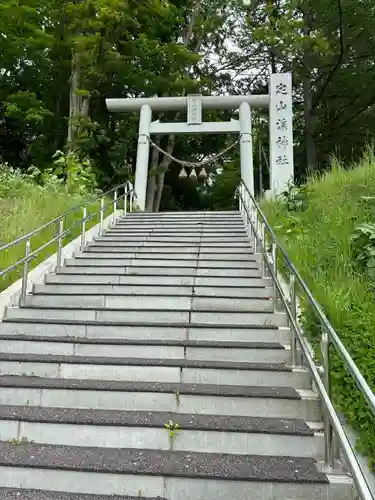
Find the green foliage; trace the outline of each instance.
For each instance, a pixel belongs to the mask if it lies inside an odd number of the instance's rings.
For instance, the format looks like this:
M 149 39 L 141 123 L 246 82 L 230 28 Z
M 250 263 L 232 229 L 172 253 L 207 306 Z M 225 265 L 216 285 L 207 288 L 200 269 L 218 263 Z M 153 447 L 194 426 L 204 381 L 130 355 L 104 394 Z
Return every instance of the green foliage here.
M 236 71 L 236 75 L 247 75 L 251 65 L 257 75 L 255 80 L 245 78 L 241 81 L 250 82 L 242 92 L 267 91 L 269 68 L 274 72 L 292 71 L 295 100 L 293 105 L 294 122 L 295 167 L 298 177 L 304 180 L 308 167 L 321 171 L 328 166 L 331 153 L 338 153 L 346 164 L 359 159 L 366 144 L 374 134 L 374 91 L 366 95 L 365 91 L 372 79 L 375 49 L 375 3 L 371 0 L 339 0 L 335 2 L 328 0 L 305 1 L 287 0 L 280 2 L 265 0 L 249 0 L 245 6 L 242 2 L 234 2 L 235 20 L 236 27 L 234 43 L 242 50 L 224 54 L 224 61 Z M 239 77 L 236 83 L 230 87 L 238 87 Z
M 285 204 L 285 209 L 289 212 L 298 212 L 306 210 L 308 202 L 308 183 L 301 186 L 297 186 L 293 183 L 289 183 L 288 189 L 284 191 L 281 195 L 279 199 L 280 203 Z
M 0 30 L 2 34 L 0 104 L 0 157 L 14 166 L 25 170 L 32 165 L 49 168 L 51 155 L 57 150 L 64 150 L 72 101 L 70 91 L 74 62 L 77 62 L 77 86 L 74 97 L 87 103 L 86 111 L 73 112 L 71 122 L 77 123 L 74 147 L 82 157 L 89 157 L 100 186 L 127 180 L 132 173 L 136 148 L 138 114 L 112 115 L 106 111 L 104 97 L 180 95 L 187 92 L 200 92 L 210 95 L 267 92 L 270 71 L 293 71 L 294 96 L 295 150 L 297 176 L 305 178 L 308 136 L 316 147 L 316 168 L 324 169 L 331 153 L 337 151 L 346 162 L 358 157 L 367 141 L 375 132 L 375 95 L 372 89 L 375 46 L 375 9 L 373 0 L 341 0 L 333 4 L 330 0 L 311 2 L 251 0 L 203 0 L 188 42 L 184 47 L 184 39 L 195 2 L 152 0 L 145 2 L 130 0 L 2 0 L 0 7 Z M 219 151 L 226 138 L 182 136 L 176 140 L 177 156 L 184 159 Z M 228 175 L 209 186 L 215 206 L 231 207 L 233 187 Z M 261 134 L 264 145 L 269 137 L 264 111 L 254 110 L 254 119 L 259 125 L 253 129 L 255 143 Z M 205 112 L 205 119 L 229 119 L 236 116 L 235 111 Z M 166 113 L 159 119 L 184 120 L 184 114 Z M 177 192 L 172 192 L 175 206 L 179 206 Z M 229 154 L 226 160 L 236 162 L 236 154 Z M 177 184 L 168 178 L 168 186 L 172 188 Z M 250 73 L 254 78 L 242 78 Z
M 234 210 L 238 208 L 238 201 L 235 197 L 235 193 L 241 179 L 239 158 L 237 154 L 233 162 L 225 162 L 224 165 L 217 166 L 211 173 L 207 190 L 205 204 L 208 210 Z
M 351 241 L 353 249 L 353 256 L 358 267 L 362 272 L 367 274 L 369 278 L 375 278 L 375 223 L 365 223 L 356 227 L 355 230 L 351 236 Z
M 7 100 L 4 104 L 5 111 L 4 114 L 7 117 L 23 121 L 26 123 L 41 123 L 46 116 L 52 116 L 52 113 L 44 106 L 43 102 L 39 101 L 34 93 L 25 91 L 21 91 L 14 94 L 10 94 Z
M 50 172 L 63 177 L 66 190 L 70 193 L 85 194 L 94 190 L 96 183 L 95 175 L 91 166 L 91 163 L 89 159 L 80 160 L 77 154 L 73 151 L 69 151 L 68 153 L 63 153 L 62 151 L 58 151 L 53 155 L 55 170 Z
M 57 151 L 53 156 L 53 167 L 47 168 L 42 170 L 34 166 L 29 167 L 27 171 L 28 177 L 50 190 L 60 190 L 65 189 L 68 194 L 75 195 L 83 195 L 94 192 L 96 185 L 96 179 L 89 159 L 80 159 L 76 152 L 72 151 L 65 153 L 61 151 Z
M 364 251 L 359 246 L 356 251 L 354 245 L 364 238 L 365 245 L 371 241 L 372 231 L 366 230 L 364 235 L 358 228 L 372 226 L 373 214 L 373 205 L 362 198 L 371 197 L 375 191 L 375 164 L 372 153 L 367 152 L 361 163 L 351 170 L 345 170 L 334 160 L 332 171 L 322 176 L 310 179 L 307 192 L 308 202 L 304 212 L 289 211 L 286 204 L 275 202 L 264 203 L 263 208 L 269 221 L 275 229 L 280 240 L 333 326 L 371 388 L 375 389 L 374 373 L 375 369 L 375 316 L 373 286 L 373 278 L 358 268 L 358 263 L 355 259 L 357 251 Z M 332 348 L 332 376 L 333 397 L 336 408 L 344 413 L 348 421 L 360 434 L 358 448 L 369 456 L 370 466 L 374 469 L 375 453 L 375 423 L 363 399 L 339 357 Z M 319 346 L 321 330 L 317 317 L 306 302 L 302 300 L 302 321 L 305 331 L 314 344 L 317 360 L 321 358 Z M 291 237 L 287 230 L 292 224 L 299 227 L 298 237 Z M 350 241 L 353 233 L 359 235 L 358 239 Z

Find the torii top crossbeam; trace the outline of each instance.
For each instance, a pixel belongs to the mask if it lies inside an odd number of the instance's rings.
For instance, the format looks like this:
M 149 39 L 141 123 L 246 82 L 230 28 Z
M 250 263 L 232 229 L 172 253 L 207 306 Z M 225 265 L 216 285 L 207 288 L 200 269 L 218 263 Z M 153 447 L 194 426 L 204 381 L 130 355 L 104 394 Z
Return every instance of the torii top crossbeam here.
M 153 111 L 173 111 L 182 110 L 187 108 L 188 101 L 188 97 L 151 97 L 153 98 L 111 99 L 106 99 L 106 104 L 109 112 L 132 112 L 140 110 L 143 105 L 149 105 Z M 237 109 L 244 101 L 254 108 L 269 108 L 270 95 L 239 95 L 237 96 L 201 96 L 202 109 Z

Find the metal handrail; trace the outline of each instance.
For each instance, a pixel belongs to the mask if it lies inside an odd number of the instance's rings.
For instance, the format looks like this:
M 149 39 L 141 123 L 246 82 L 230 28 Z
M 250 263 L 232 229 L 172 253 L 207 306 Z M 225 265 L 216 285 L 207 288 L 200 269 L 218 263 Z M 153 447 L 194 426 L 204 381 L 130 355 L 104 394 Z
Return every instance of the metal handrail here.
M 127 182 L 109 190 L 104 193 L 92 198 L 87 199 L 86 201 L 75 206 L 51 220 L 42 225 L 28 233 L 4 245 L 0 246 L 0 252 L 6 250 L 11 247 L 20 243 L 33 236 L 37 233 L 43 230 L 49 226 L 57 222 L 71 213 L 78 210 L 82 208 L 83 205 L 87 205 L 93 203 L 98 200 L 104 197 L 108 197 L 108 195 L 122 187 L 124 187 L 132 183 Z
M 0 278 L 23 264 L 23 270 L 21 290 L 19 301 L 20 305 L 24 305 L 27 289 L 27 284 L 29 269 L 29 263 L 43 250 L 55 242 L 57 242 L 57 257 L 56 270 L 58 271 L 62 265 L 62 261 L 63 239 L 76 227 L 81 226 L 81 250 L 84 249 L 86 242 L 86 222 L 94 218 L 99 213 L 100 215 L 98 237 L 103 233 L 104 214 L 108 207 L 113 206 L 113 224 L 116 220 L 117 205 L 120 200 L 124 199 L 124 213 L 126 216 L 129 200 L 129 209 L 132 213 L 136 196 L 133 186 L 129 181 L 111 189 L 95 197 L 89 199 L 63 213 L 32 231 L 0 247 L 0 252 L 5 251 L 25 241 L 25 256 L 6 268 L 0 271 Z M 43 230 L 58 223 L 58 230 L 57 234 L 35 250 L 31 251 L 31 239 Z M 82 217 L 68 228 L 64 230 L 64 222 L 66 217 L 79 210 L 82 210 Z M 87 206 L 92 204 L 100 200 L 100 207 L 87 215 Z M 105 201 L 113 192 L 113 200 L 106 202 Z M 123 189 L 123 194 L 118 195 L 118 192 Z
M 367 400 L 374 415 L 375 415 L 375 396 L 361 374 L 316 300 L 279 242 L 275 234 L 255 199 L 242 180 L 238 190 L 240 204 L 240 209 L 255 238 L 257 249 L 262 251 L 266 266 L 276 289 L 276 296 L 280 297 L 287 314 L 292 333 L 292 364 L 296 365 L 296 340 L 300 346 L 305 361 L 310 371 L 318 393 L 323 403 L 325 452 L 325 463 L 329 471 L 333 470 L 337 453 L 333 437 L 335 432 L 362 500 L 374 500 L 373 494 L 359 465 L 349 440 L 331 401 L 331 391 L 329 373 L 330 366 L 329 345 L 335 346 L 349 371 L 355 379 L 357 386 Z M 322 330 L 323 380 L 316 365 L 304 335 L 297 320 L 296 282 L 306 294 L 310 303 L 321 322 Z M 283 288 L 278 278 L 277 255 L 279 249 L 290 271 L 289 300 L 285 295 Z M 266 246 L 266 228 L 271 238 L 271 256 L 267 253 Z

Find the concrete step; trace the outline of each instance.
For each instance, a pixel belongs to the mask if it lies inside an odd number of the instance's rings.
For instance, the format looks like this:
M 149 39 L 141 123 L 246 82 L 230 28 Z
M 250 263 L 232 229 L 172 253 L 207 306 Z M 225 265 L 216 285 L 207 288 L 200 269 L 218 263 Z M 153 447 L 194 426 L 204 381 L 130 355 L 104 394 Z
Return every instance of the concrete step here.
M 171 254 L 181 256 L 182 259 L 185 254 L 197 254 L 200 256 L 208 258 L 216 258 L 216 254 L 218 254 L 224 259 L 230 258 L 232 255 L 235 260 L 237 257 L 241 260 L 245 256 L 250 256 L 255 253 L 251 245 L 246 245 L 242 247 L 228 247 L 224 246 L 212 247 L 200 247 L 199 245 L 191 246 L 180 245 L 158 246 L 154 248 L 149 246 L 139 246 L 135 245 L 131 246 L 128 245 L 108 246 L 102 243 L 97 242 L 86 247 L 85 252 L 91 253 L 92 252 L 104 253 L 108 254 L 115 253 L 127 254 L 128 253 L 145 254 L 151 256 L 155 254 L 168 258 Z
M 230 498 L 246 498 L 250 489 L 252 497 L 267 500 L 274 498 L 288 498 L 288 500 L 303 500 L 308 492 L 311 498 L 320 498 L 328 500 L 352 500 L 353 491 L 352 482 L 345 476 L 338 476 L 332 484 L 326 475 L 320 472 L 314 460 L 306 457 L 287 457 L 248 455 L 234 455 L 171 451 L 121 449 L 28 444 L 18 447 L 8 443 L 0 443 L 0 479 L 2 486 L 15 487 L 42 488 L 48 485 L 55 490 L 112 495 L 118 494 L 137 496 L 137 491 L 146 497 L 162 496 L 171 500 L 221 500 Z
M 177 221 L 179 220 L 184 221 L 199 221 L 203 223 L 215 223 L 218 221 L 229 220 L 227 221 L 238 220 L 242 220 L 242 214 L 238 211 L 233 211 L 231 212 L 176 212 L 154 213 L 129 213 L 126 215 L 121 215 L 118 220 L 124 220 L 145 221 L 145 220 L 162 221 L 170 220 Z
M 48 354 L 55 354 L 71 356 L 96 356 L 132 358 L 137 358 L 142 351 L 142 358 L 202 360 L 260 363 L 291 363 L 291 350 L 289 345 L 283 345 L 277 342 L 230 342 L 179 340 L 143 339 L 86 338 L 53 336 L 19 335 L 1 333 L 1 353 Z
M 213 225 L 193 224 L 185 224 L 177 223 L 165 224 L 159 223 L 146 225 L 128 224 L 117 224 L 108 228 L 108 231 L 117 231 L 134 233 L 169 233 L 175 231 L 182 234 L 186 233 L 193 234 L 217 234 L 226 233 L 241 234 L 246 233 L 246 226 L 241 222 L 237 224 L 229 223 L 231 224 L 217 224 Z
M 209 310 L 232 311 L 247 311 L 274 312 L 274 301 L 270 298 L 207 297 L 193 296 L 175 296 L 157 295 L 154 290 L 154 295 L 68 295 L 32 295 L 26 296 L 25 303 L 27 307 L 59 308 L 63 309 L 70 308 L 77 309 L 94 308 L 98 310 L 103 309 L 132 309 L 145 310 L 149 309 L 151 303 L 154 310 L 174 310 L 176 309 L 188 311 Z
M 192 231 L 179 230 L 178 228 L 172 228 L 169 230 L 160 229 L 160 230 L 122 230 L 118 228 L 112 228 L 103 233 L 102 237 L 120 237 L 126 239 L 134 239 L 138 238 L 147 240 L 151 239 L 168 238 L 175 240 L 180 238 L 185 239 L 198 239 L 204 241 L 207 239 L 238 239 L 242 240 L 246 239 L 249 241 L 247 230 L 243 229 L 239 231 L 228 230 L 224 231 L 207 231 L 203 232 L 194 230 Z
M 307 421 L 321 422 L 321 414 L 319 401 L 314 391 L 275 386 L 253 386 L 149 382 L 138 382 L 103 380 L 50 378 L 0 375 L 0 405 L 16 405 L 50 407 L 131 411 L 153 411 L 223 415 L 280 418 L 284 419 L 299 418 Z
M 211 360 L 208 352 L 208 360 L 197 360 L 166 358 L 129 358 L 94 356 L 72 356 L 45 354 L 0 353 L 0 375 L 17 375 L 71 379 L 116 380 L 140 382 L 156 382 L 232 385 L 274 386 L 278 384 L 303 389 L 311 388 L 310 376 L 304 368 L 293 368 L 283 363 L 254 363 Z
M 113 339 L 145 341 L 162 341 L 168 343 L 172 341 L 183 341 L 187 339 L 194 341 L 225 342 L 229 345 L 233 342 L 253 342 L 257 343 L 278 342 L 284 345 L 291 344 L 291 331 L 287 328 L 280 328 L 268 326 L 228 326 L 220 324 L 212 325 L 202 324 L 198 325 L 188 324 L 177 326 L 165 324 L 142 324 L 135 322 L 117 324 L 100 324 L 72 321 L 46 320 L 42 321 L 38 318 L 21 319 L 23 318 L 8 319 L 0 323 L 0 335 L 36 335 L 44 337 L 71 337 L 79 339 L 85 338 L 92 339 Z
M 198 223 L 193 224 L 189 222 L 185 223 L 181 222 L 176 223 L 172 222 L 168 223 L 160 223 L 162 222 L 137 224 L 135 223 L 118 223 L 114 226 L 110 226 L 110 231 L 146 231 L 167 232 L 176 230 L 182 232 L 209 233 L 236 232 L 242 232 L 246 231 L 246 228 L 242 221 L 237 222 L 232 222 L 229 224 L 215 224 L 209 225 Z
M 206 252 L 216 252 L 221 253 L 225 251 L 249 252 L 254 246 L 249 242 L 237 242 L 237 240 L 224 242 L 214 242 L 184 241 L 178 240 L 172 241 L 156 240 L 150 241 L 152 240 L 125 241 L 118 237 L 101 237 L 101 239 L 95 239 L 92 245 L 99 247 L 118 247 L 119 251 L 122 248 L 145 248 L 145 251 L 149 252 L 164 251 L 164 247 L 168 247 L 170 251 L 176 252 L 184 251 L 184 249 L 199 248 L 201 253 Z
M 198 217 L 166 217 L 161 218 L 155 217 L 136 217 L 130 214 L 125 215 L 127 216 L 120 215 L 117 219 L 117 223 L 142 224 L 148 223 L 149 224 L 187 224 L 194 225 L 211 226 L 214 224 L 220 224 L 222 225 L 235 223 L 239 224 L 243 223 L 243 219 L 241 215 L 225 217 L 210 217 L 206 218 Z
M 209 233 L 185 232 L 185 231 L 172 230 L 168 232 L 164 231 L 147 231 L 143 232 L 110 230 L 96 237 L 95 241 L 108 238 L 117 238 L 123 241 L 153 241 L 151 240 L 161 241 L 165 240 L 173 242 L 174 241 L 192 241 L 195 243 L 203 242 L 201 243 L 219 241 L 228 242 L 232 240 L 238 240 L 242 242 L 249 242 L 249 238 L 247 233 L 245 230 L 240 233 L 235 233 L 230 231 L 219 233 L 215 232 Z
M 138 212 L 129 212 L 125 215 L 126 214 L 121 214 L 119 218 L 121 220 L 129 220 L 131 219 L 142 220 L 150 218 L 151 219 L 160 219 L 165 220 L 169 218 L 176 219 L 180 219 L 184 221 L 188 220 L 199 219 L 204 221 L 207 220 L 211 220 L 215 221 L 224 218 L 236 219 L 240 218 L 241 220 L 242 216 L 239 210 L 235 211 L 228 211 L 224 212 L 220 211 L 214 212 L 200 211 L 194 212 L 190 211 L 172 212 L 147 213 L 145 212 L 140 213 Z
M 105 494 L 87 494 L 56 491 L 35 489 L 15 488 L 0 488 L 0 498 L 3 500 L 75 500 L 167 500 L 160 497 L 144 497 L 140 495 L 135 496 L 123 495 L 120 496 L 114 495 L 109 496 Z
M 98 275 L 102 274 L 109 275 L 136 276 L 134 275 L 153 276 L 186 276 L 209 277 L 253 278 L 263 278 L 263 273 L 261 269 L 224 268 L 212 268 L 204 267 L 200 268 L 192 267 L 159 267 L 136 265 L 123 266 L 107 265 L 97 265 L 94 263 L 90 265 L 83 261 L 78 261 L 75 259 L 67 259 L 64 267 L 60 269 L 59 274 L 93 274 Z
M 117 285 L 145 285 L 166 286 L 178 286 L 213 287 L 236 288 L 246 289 L 265 287 L 272 287 L 272 282 L 270 278 L 248 277 L 213 277 L 201 276 L 197 277 L 191 276 L 154 275 L 151 280 L 149 275 L 131 275 L 109 274 L 91 274 L 80 273 L 80 268 L 66 267 L 63 274 L 50 274 L 45 276 L 45 283 L 70 283 L 73 281 L 77 284 L 94 284 L 98 285 L 102 284 Z
M 240 311 L 232 312 L 196 310 L 191 312 L 186 310 L 178 310 L 136 309 L 132 308 L 119 310 L 113 309 L 98 310 L 94 309 L 68 309 L 32 307 L 19 308 L 15 307 L 8 307 L 6 311 L 4 321 L 11 320 L 21 320 L 26 321 L 34 319 L 43 321 L 48 320 L 70 323 L 105 324 L 120 325 L 133 322 L 139 325 L 163 324 L 168 325 L 183 325 L 196 324 L 225 325 L 229 328 L 236 325 L 247 327 L 252 326 L 272 326 L 276 327 L 288 325 L 287 316 L 283 313 L 245 312 Z
M 140 235 L 124 235 L 109 233 L 96 237 L 95 242 L 102 241 L 106 242 L 111 241 L 120 242 L 124 244 L 128 242 L 143 243 L 147 243 L 151 244 L 159 242 L 166 243 L 175 243 L 180 244 L 185 242 L 188 246 L 190 243 L 206 245 L 211 244 L 222 243 L 230 245 L 242 244 L 243 245 L 250 244 L 248 236 L 241 237 L 228 235 L 229 236 L 188 236 L 172 234 L 169 236 L 164 236 L 163 234 L 157 235 L 151 235 L 146 238 Z
M 243 225 L 243 220 L 241 216 L 235 217 L 214 218 L 188 217 L 167 217 L 161 218 L 153 217 L 149 218 L 145 217 L 133 217 L 128 215 L 125 217 L 119 217 L 116 222 L 116 225 L 120 224 L 143 225 L 183 225 L 210 227 L 218 225 L 231 226 L 232 224 Z
M 65 266 L 111 266 L 113 267 L 118 266 L 167 267 L 173 268 L 174 267 L 209 268 L 228 269 L 228 268 L 245 269 L 260 269 L 260 262 L 252 260 L 242 261 L 237 260 L 233 261 L 227 260 L 217 260 L 201 258 L 180 259 L 134 258 L 127 258 L 120 255 L 119 257 L 113 256 L 110 258 L 102 258 L 94 254 L 83 256 L 77 256 L 72 259 L 65 259 Z
M 33 294 L 42 295 L 88 295 L 115 295 L 119 296 L 146 295 L 183 296 L 192 296 L 194 291 L 194 296 L 223 298 L 227 297 L 238 298 L 269 298 L 273 296 L 273 289 L 270 287 L 254 287 L 250 288 L 230 287 L 203 287 L 163 285 L 154 284 L 152 285 L 121 285 L 99 284 L 78 284 L 71 280 L 71 282 L 63 283 L 54 283 L 50 281 L 49 284 L 38 284 L 33 286 Z
M 29 442 L 59 445 L 163 450 L 186 451 L 213 453 L 248 454 L 264 455 L 310 457 L 320 460 L 324 459 L 324 441 L 321 423 L 307 423 L 300 419 L 255 418 L 161 412 L 122 412 L 118 411 L 48 408 L 17 406 L 0 406 L 1 441 L 20 441 L 25 436 Z M 170 421 L 181 428 L 172 439 L 165 426 Z
M 263 257 L 259 254 L 250 253 L 246 254 L 211 254 L 207 253 L 203 254 L 199 254 L 198 251 L 194 253 L 167 253 L 169 254 L 152 252 L 134 252 L 125 250 L 117 252 L 104 252 L 94 246 L 91 251 L 87 251 L 77 254 L 74 258 L 85 259 L 92 259 L 92 258 L 105 260 L 118 259 L 136 259 L 137 262 L 151 260 L 157 265 L 161 262 L 166 261 L 178 261 L 185 262 L 194 261 L 219 262 L 223 262 L 227 265 L 229 263 L 235 263 L 239 266 L 245 264 L 262 262 Z
M 33 285 L 32 291 L 33 295 L 80 295 L 82 296 L 113 295 L 121 297 L 137 295 L 158 295 L 163 293 L 166 296 L 193 296 L 193 286 L 155 285 L 142 284 L 138 285 L 119 285 L 87 283 L 85 284 L 76 283 L 73 278 L 63 283 L 56 279 L 49 280 L 47 284 L 39 284 Z M 260 288 L 257 296 L 257 289 L 254 289 L 254 296 L 249 289 L 246 296 L 253 297 L 262 296 L 266 296 L 266 292 L 262 295 L 263 290 L 272 290 L 265 288 Z M 218 288 L 219 296 L 222 289 L 225 293 L 225 288 Z M 199 287 L 200 290 L 206 290 L 206 287 Z M 238 294 L 243 290 L 236 288 L 232 290 L 239 290 Z M 53 274 L 50 278 L 57 278 Z M 202 295 L 200 292 L 198 295 Z
M 230 226 L 232 223 L 243 224 L 243 220 L 241 216 L 212 217 L 206 218 L 198 217 L 162 217 L 164 218 L 156 217 L 136 217 L 128 214 L 126 217 L 119 217 L 116 222 L 116 224 L 126 223 L 135 224 L 173 224 L 177 225 L 182 224 L 187 224 L 205 226 L 222 225 L 226 225 Z

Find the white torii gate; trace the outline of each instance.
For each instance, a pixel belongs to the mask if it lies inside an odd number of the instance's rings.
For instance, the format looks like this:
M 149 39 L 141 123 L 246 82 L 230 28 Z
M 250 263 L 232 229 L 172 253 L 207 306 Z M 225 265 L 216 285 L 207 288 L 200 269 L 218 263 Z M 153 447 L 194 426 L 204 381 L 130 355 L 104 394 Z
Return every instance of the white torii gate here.
M 106 99 L 107 108 L 111 112 L 132 112 L 140 110 L 140 118 L 135 180 L 135 187 L 139 208 L 145 211 L 150 144 L 149 139 L 151 134 L 212 133 L 240 133 L 241 178 L 252 194 L 254 191 L 254 181 L 251 108 L 269 108 L 270 172 L 271 195 L 277 195 L 285 190 L 289 181 L 294 179 L 292 111 L 292 82 L 291 73 L 277 73 L 270 76 L 269 95 L 210 96 L 190 95 L 183 97 L 125 98 L 115 99 Z M 228 122 L 202 122 L 202 109 L 239 109 L 239 120 L 232 120 Z M 186 123 L 163 123 L 158 120 L 152 122 L 152 111 L 174 111 L 187 109 L 188 118 Z

